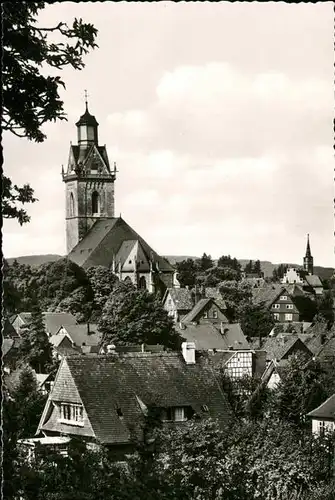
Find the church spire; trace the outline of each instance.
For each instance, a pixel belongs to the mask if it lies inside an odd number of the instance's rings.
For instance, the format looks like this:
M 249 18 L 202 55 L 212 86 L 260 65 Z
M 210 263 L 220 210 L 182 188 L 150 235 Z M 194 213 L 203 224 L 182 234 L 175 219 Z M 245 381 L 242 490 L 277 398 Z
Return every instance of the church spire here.
M 85 95 L 85 104 L 86 112 L 88 112 L 88 96 L 86 88 L 84 91 Z
M 78 131 L 78 144 L 85 147 L 89 144 L 94 143 L 98 146 L 98 123 L 95 116 L 91 115 L 88 109 L 88 94 L 86 88 L 84 92 L 85 106 L 85 113 L 81 116 L 79 120 L 76 124 Z
M 310 274 L 313 274 L 313 258 L 311 253 L 309 237 L 309 234 L 307 234 L 307 240 L 306 253 L 304 259 L 304 270 Z

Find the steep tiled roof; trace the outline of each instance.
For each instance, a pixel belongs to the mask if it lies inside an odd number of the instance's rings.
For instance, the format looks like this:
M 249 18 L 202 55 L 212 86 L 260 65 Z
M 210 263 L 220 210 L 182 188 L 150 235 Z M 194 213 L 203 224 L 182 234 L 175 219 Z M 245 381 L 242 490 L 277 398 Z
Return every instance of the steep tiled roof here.
M 102 337 L 102 334 L 99 332 L 96 324 L 89 324 L 89 329 L 90 333 L 88 333 L 88 328 L 86 324 L 82 324 L 78 325 L 69 325 L 63 326 L 62 330 L 65 330 L 68 335 L 76 346 L 80 346 L 84 345 L 91 346 L 95 346 L 99 344 Z
M 335 418 L 335 394 L 334 394 L 330 397 L 323 403 L 318 407 L 307 414 L 307 416 L 315 418 L 321 418 L 334 420 Z
M 230 348 L 237 350 L 249 349 L 249 345 L 239 324 L 224 324 L 224 333 L 221 333 L 219 328 L 210 323 L 205 323 L 196 325 L 192 324 L 185 324 L 182 328 L 177 324 L 175 328 L 182 337 L 189 342 L 195 342 L 197 350 L 205 350 L 214 349 L 225 350 Z
M 267 359 L 274 359 L 280 361 L 297 342 L 302 348 L 302 350 L 307 351 L 308 349 L 306 345 L 295 335 L 283 335 L 273 338 L 267 338 L 266 343 L 262 346 L 262 350 L 267 351 Z
M 147 258 L 152 257 L 159 266 L 160 270 L 166 272 L 174 272 L 174 268 L 170 265 L 168 261 L 154 252 L 150 246 L 121 218 L 98 219 L 85 236 L 72 250 L 68 256 L 71 260 L 80 266 L 86 268 L 92 266 L 100 265 L 110 267 L 123 242 L 129 240 L 133 241 L 138 240 Z
M 14 344 L 14 340 L 10 338 L 3 338 L 2 345 L 2 357 L 4 358 L 12 348 Z
M 321 281 L 319 277 L 320 276 L 314 275 L 306 275 L 305 279 L 309 286 L 310 285 L 312 287 L 321 287 L 323 286 Z
M 227 308 L 225 301 L 224 301 L 220 292 L 217 288 L 211 287 L 206 287 L 205 290 L 205 297 L 214 299 L 216 303 L 222 311 L 226 310 Z
M 77 321 L 75 317 L 70 313 L 60 312 L 43 312 L 43 315 L 46 332 L 52 335 L 56 334 L 60 327 L 64 325 L 76 325 Z M 19 314 L 19 315 L 25 323 L 29 323 L 31 319 L 31 313 L 27 312 L 23 312 Z
M 265 303 L 265 305 L 270 306 L 285 288 L 283 285 L 273 284 L 273 285 L 256 288 L 252 288 L 252 299 L 254 304 L 258 304 Z
M 74 159 L 76 164 L 79 162 L 84 162 L 89 152 L 90 151 L 85 148 L 80 148 L 79 145 L 71 145 L 71 148 Z M 108 169 L 110 170 L 109 165 L 108 157 L 107 155 L 106 148 L 103 146 L 99 146 L 95 145 L 104 161 Z
M 193 307 L 192 295 L 190 290 L 185 288 L 169 288 L 166 292 L 166 297 L 169 293 L 175 305 L 177 310 L 191 310 Z
M 326 342 L 320 349 L 317 354 L 318 359 L 322 361 L 334 360 L 335 358 L 335 335 L 331 336 Z
M 184 316 L 182 320 L 184 324 L 190 323 L 196 320 L 197 317 L 201 312 L 213 299 L 207 298 L 202 298 L 197 302 L 193 308 L 188 314 Z
M 12 338 L 17 336 L 17 333 L 12 324 L 12 323 L 11 319 L 5 318 L 4 317 L 2 328 L 2 333 L 4 337 L 8 337 Z M 14 318 L 15 319 L 16 315 Z
M 166 408 L 176 406 L 191 406 L 199 415 L 217 417 L 224 423 L 231 417 L 230 408 L 225 396 L 222 392 L 216 379 L 211 371 L 198 365 L 186 365 L 180 353 L 138 353 L 115 356 L 86 356 L 70 357 L 65 360 L 68 366 L 96 437 L 102 443 L 114 444 L 128 442 L 133 438 L 142 439 L 144 416 L 141 406 L 152 406 Z M 202 405 L 207 405 L 208 413 L 204 414 L 202 410 Z M 116 409 L 120 409 L 122 416 L 118 416 Z

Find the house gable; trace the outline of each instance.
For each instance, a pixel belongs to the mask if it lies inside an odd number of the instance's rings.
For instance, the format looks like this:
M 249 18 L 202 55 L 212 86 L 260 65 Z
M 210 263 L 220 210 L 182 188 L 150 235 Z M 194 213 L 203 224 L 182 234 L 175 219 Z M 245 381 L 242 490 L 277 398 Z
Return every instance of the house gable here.
M 73 378 L 65 357 L 61 363 L 53 387 L 51 391 L 38 427 L 37 433 L 42 432 L 48 435 L 50 433 L 58 433 L 62 434 L 84 436 L 94 438 L 95 434 L 92 427 L 84 405 L 76 384 Z M 61 404 L 80 405 L 83 407 L 83 425 L 72 425 L 61 421 Z
M 228 323 L 228 320 L 214 299 L 210 298 L 205 298 L 199 300 L 192 309 L 182 320 L 184 324 L 190 323 L 221 322 Z

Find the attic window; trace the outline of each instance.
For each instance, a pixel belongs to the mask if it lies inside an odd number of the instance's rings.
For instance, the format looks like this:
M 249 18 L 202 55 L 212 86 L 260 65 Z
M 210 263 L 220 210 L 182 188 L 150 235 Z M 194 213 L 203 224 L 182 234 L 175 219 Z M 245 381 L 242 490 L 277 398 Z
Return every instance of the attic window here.
M 285 295 L 281 296 L 280 295 L 280 300 L 287 300 L 287 296 Z
M 218 314 L 217 310 L 213 310 L 213 318 L 216 319 L 218 318 Z
M 206 412 L 210 411 L 209 410 L 207 405 L 202 405 L 201 407 L 202 411 Z
M 169 421 L 180 422 L 188 420 L 188 416 L 189 408 L 187 407 L 173 407 L 167 409 L 163 411 L 162 416 L 162 420 L 165 421 Z
M 130 264 L 133 262 L 130 260 L 127 262 Z
M 206 312 L 208 311 L 204 312 L 203 318 L 207 319 L 208 317 L 208 312 Z
M 84 426 L 83 408 L 82 405 L 67 403 L 62 403 L 60 407 L 60 416 L 59 421 L 66 424 L 71 425 Z

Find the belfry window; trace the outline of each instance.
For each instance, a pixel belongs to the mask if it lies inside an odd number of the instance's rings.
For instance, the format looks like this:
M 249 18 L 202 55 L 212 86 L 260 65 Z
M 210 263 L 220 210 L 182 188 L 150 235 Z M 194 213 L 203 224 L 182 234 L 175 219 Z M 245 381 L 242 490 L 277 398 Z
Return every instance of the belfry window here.
M 92 214 L 100 214 L 100 196 L 98 192 L 94 191 L 92 194 Z
M 70 193 L 69 206 L 69 216 L 72 217 L 75 215 L 74 210 L 75 205 L 74 202 L 74 198 L 73 193 Z

